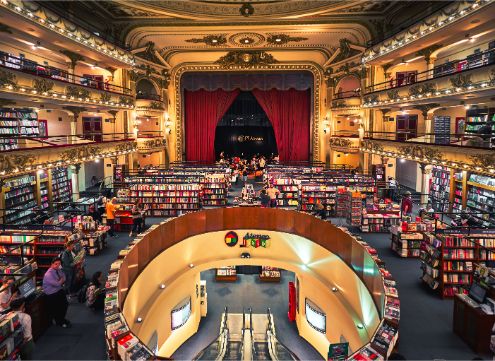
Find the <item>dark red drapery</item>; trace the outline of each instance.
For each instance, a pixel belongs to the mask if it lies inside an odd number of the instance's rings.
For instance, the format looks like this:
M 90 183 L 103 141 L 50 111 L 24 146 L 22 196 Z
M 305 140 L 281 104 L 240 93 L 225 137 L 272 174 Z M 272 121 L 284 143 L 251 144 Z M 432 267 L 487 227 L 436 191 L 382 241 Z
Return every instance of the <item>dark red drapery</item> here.
M 191 161 L 198 161 L 204 163 L 213 163 L 215 159 L 214 143 L 216 126 L 218 122 L 223 116 L 231 105 L 239 93 L 238 89 L 227 91 L 220 89 L 209 91 L 202 89 L 195 91 L 184 91 L 185 111 L 185 138 L 186 160 Z
M 299 91 L 294 89 L 284 90 L 273 89 L 264 91 L 255 88 L 252 92 L 272 123 L 279 153 L 280 161 L 309 161 L 310 120 L 310 90 Z

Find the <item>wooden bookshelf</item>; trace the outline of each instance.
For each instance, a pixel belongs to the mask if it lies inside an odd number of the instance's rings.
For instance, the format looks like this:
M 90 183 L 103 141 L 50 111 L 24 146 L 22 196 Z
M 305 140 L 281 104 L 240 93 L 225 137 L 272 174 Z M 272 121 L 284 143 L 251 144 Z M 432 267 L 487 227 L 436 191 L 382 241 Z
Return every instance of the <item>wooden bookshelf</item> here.
M 0 138 L 0 151 L 10 150 L 19 148 L 19 141 L 16 137 L 22 136 L 25 137 L 35 137 L 39 136 L 39 127 L 37 113 L 29 109 L 0 109 L 0 135 L 10 135 L 11 137 Z
M 301 211 L 309 211 L 311 212 L 315 210 L 315 205 L 318 203 L 325 205 L 326 215 L 331 217 L 336 215 L 336 198 L 337 188 L 336 186 L 328 185 L 323 184 L 323 185 L 313 183 L 311 184 L 302 184 L 301 187 L 300 199 Z
M 450 206 L 451 172 L 448 168 L 436 166 L 433 166 L 432 171 L 432 176 L 430 186 L 429 195 L 429 199 L 432 205 L 433 209 L 439 212 L 448 212 Z

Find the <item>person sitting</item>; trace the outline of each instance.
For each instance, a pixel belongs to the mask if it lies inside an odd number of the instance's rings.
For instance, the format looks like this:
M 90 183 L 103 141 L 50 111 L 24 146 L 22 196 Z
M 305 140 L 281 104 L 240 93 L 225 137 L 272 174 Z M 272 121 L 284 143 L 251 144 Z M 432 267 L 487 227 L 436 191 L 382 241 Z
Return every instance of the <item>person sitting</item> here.
M 98 271 L 94 273 L 86 291 L 86 305 L 90 308 L 96 311 L 103 310 L 104 306 L 105 295 L 104 282 L 104 277 L 101 271 Z
M 20 347 L 20 352 L 21 360 L 33 360 L 34 343 L 32 333 L 32 320 L 30 315 L 25 312 L 25 299 L 21 297 L 16 299 L 12 301 L 10 306 L 13 313 L 17 314 L 19 320 L 22 327 L 23 337 L 23 341 Z

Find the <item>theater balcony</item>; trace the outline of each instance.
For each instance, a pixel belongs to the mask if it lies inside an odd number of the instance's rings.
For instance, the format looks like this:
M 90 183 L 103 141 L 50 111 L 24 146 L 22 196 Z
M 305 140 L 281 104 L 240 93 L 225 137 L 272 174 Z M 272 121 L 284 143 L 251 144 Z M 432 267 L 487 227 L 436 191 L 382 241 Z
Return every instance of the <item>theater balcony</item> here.
M 104 39 L 105 34 L 100 34 L 97 32 L 88 30 L 89 26 L 83 27 L 65 18 L 65 13 L 55 13 L 51 7 L 50 11 L 42 2 L 1 0 L 0 7 L 3 11 L 2 19 L 2 23 L 8 29 L 14 29 L 17 31 L 24 32 L 35 38 L 40 39 L 54 47 L 62 49 L 68 49 L 88 59 L 116 68 L 131 68 L 135 63 L 133 54 L 109 41 Z M 78 23 L 83 21 L 78 17 Z
M 369 153 L 384 157 L 409 160 L 428 165 L 439 165 L 461 170 L 472 171 L 481 174 L 493 175 L 495 171 L 495 134 L 472 134 L 418 133 L 399 132 L 366 132 L 359 150 L 363 152 Z
M 411 72 L 409 78 L 393 78 L 387 81 L 374 84 L 366 88 L 363 103 L 364 108 L 389 108 L 395 106 L 405 106 L 430 102 L 443 103 L 455 100 L 457 102 L 474 98 L 490 97 L 495 95 L 495 47 L 487 50 L 474 53 L 461 59 L 440 64 L 431 69 L 420 72 Z
M 151 154 L 156 152 L 160 152 L 165 150 L 167 146 L 167 142 L 162 133 L 163 132 L 156 131 L 154 132 L 138 132 L 137 141 L 137 151 L 141 154 Z
M 426 48 L 439 43 L 449 44 L 459 40 L 475 28 L 486 27 L 491 29 L 495 11 L 494 0 L 477 0 L 475 1 L 457 1 L 451 2 L 446 6 L 419 21 L 414 23 L 398 33 L 392 34 L 384 40 L 371 45 L 364 53 L 362 61 L 367 65 L 383 65 L 417 52 L 419 48 Z
M 29 59 L 15 57 L 6 53 L 0 53 L 0 92 L 4 99 L 19 100 L 26 100 L 58 105 L 65 105 L 70 104 L 102 109 L 129 109 L 134 107 L 134 99 L 130 89 L 111 84 L 110 82 L 98 81 L 90 77 L 71 73 L 66 70 L 46 65 L 42 65 L 35 61 Z
M 137 144 L 134 138 L 121 133 L 105 134 L 68 135 L 50 136 L 41 138 L 31 137 L 16 137 L 0 135 L 0 142 L 14 144 L 15 141 L 15 149 L 3 150 L 0 156 L 0 178 L 31 172 L 37 169 L 47 169 L 55 167 L 65 166 L 89 162 L 99 162 L 100 159 L 111 157 L 115 157 L 133 152 L 137 150 Z
M 341 92 L 336 93 L 333 98 L 331 104 L 331 110 L 335 110 L 352 108 L 356 109 L 361 106 L 361 90 L 353 90 L 351 91 Z

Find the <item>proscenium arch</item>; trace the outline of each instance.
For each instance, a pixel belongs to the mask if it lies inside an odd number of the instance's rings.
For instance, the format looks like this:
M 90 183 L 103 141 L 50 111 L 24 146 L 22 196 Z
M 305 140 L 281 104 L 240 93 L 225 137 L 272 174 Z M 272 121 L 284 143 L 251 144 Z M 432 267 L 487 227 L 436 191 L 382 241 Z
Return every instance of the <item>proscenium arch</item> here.
M 195 64 L 182 64 L 171 71 L 174 86 L 175 108 L 175 135 L 176 161 L 182 161 L 183 159 L 185 146 L 184 141 L 184 116 L 181 89 L 181 83 L 182 75 L 187 72 L 223 72 L 227 71 L 232 72 L 249 72 L 280 71 L 284 72 L 291 71 L 310 71 L 313 75 L 313 89 L 312 106 L 310 126 L 310 160 L 316 161 L 320 160 L 320 134 L 319 125 L 322 99 L 321 98 L 321 88 L 323 85 L 323 70 L 318 64 L 312 63 L 303 63 L 297 64 L 286 63 L 282 64 L 258 65 L 247 69 L 236 66 L 234 67 L 224 68 L 219 65 L 213 64 L 207 64 L 203 65 Z
M 385 293 L 380 271 L 378 266 L 363 246 L 351 235 L 328 223 L 306 214 L 300 212 L 276 209 L 249 208 L 222 208 L 190 213 L 155 226 L 141 236 L 141 240 L 133 247 L 125 258 L 119 270 L 119 279 L 118 284 L 120 309 L 133 312 L 125 312 L 131 330 L 136 326 L 135 319 L 136 313 L 157 296 L 160 291 L 157 287 L 143 287 L 140 282 L 134 292 L 138 292 L 139 296 L 126 299 L 135 281 L 151 262 L 166 250 L 170 249 L 191 237 L 202 235 L 206 233 L 230 230 L 255 230 L 284 233 L 304 238 L 332 253 L 347 265 L 346 270 L 351 271 L 360 279 L 367 290 L 367 297 L 371 297 L 379 319 L 383 317 L 385 298 Z M 188 269 L 187 262 L 183 268 Z M 148 280 L 152 283 L 159 280 Z M 376 330 L 368 330 L 373 334 Z

